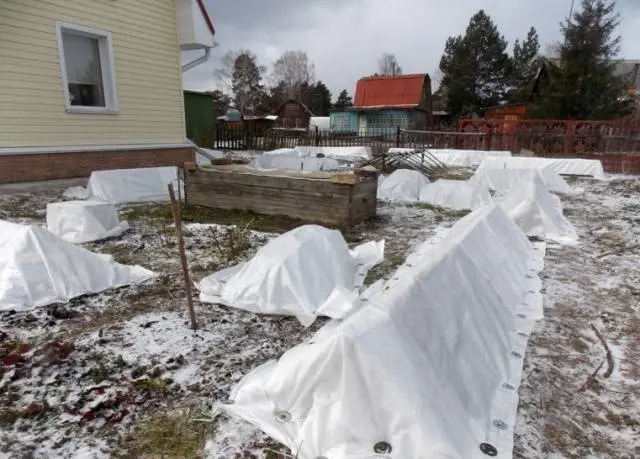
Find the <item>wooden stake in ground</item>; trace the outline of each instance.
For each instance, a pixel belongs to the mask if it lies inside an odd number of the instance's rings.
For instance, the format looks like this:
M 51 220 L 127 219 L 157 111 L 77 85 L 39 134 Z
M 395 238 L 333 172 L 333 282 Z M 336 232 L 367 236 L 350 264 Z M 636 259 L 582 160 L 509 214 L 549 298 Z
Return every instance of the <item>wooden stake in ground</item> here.
M 181 225 L 181 220 L 180 209 L 176 201 L 173 185 L 171 182 L 168 186 L 169 195 L 171 200 L 171 205 L 173 218 L 182 268 L 185 282 L 185 286 L 187 298 L 187 302 L 191 325 L 192 330 L 197 330 L 197 324 L 192 299 L 191 279 L 187 262 Z

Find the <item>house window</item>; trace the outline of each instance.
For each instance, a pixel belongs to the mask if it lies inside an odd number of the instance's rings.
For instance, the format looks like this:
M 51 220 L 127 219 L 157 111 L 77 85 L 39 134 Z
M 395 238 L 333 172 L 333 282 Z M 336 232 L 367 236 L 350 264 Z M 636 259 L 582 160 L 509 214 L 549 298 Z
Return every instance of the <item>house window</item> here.
M 70 112 L 93 113 L 115 113 L 117 109 L 115 86 L 113 53 L 110 33 L 75 25 L 58 22 L 57 27 L 57 34 L 66 110 Z

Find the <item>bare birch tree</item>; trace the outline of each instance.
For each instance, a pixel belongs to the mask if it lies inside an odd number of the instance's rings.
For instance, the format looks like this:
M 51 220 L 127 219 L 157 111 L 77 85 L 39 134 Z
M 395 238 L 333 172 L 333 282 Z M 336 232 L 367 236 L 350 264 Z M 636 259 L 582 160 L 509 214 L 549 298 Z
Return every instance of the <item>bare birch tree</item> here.
M 384 53 L 380 58 L 378 62 L 378 74 L 386 76 L 394 76 L 402 74 L 402 69 L 398 62 L 397 58 L 394 54 Z
M 293 51 L 286 51 L 286 52 L 274 62 L 271 76 L 274 84 L 278 84 L 282 83 L 288 97 L 299 100 L 303 98 L 303 88 L 308 87 L 313 84 L 315 75 L 315 68 L 313 63 L 309 58 L 306 52 L 301 50 Z

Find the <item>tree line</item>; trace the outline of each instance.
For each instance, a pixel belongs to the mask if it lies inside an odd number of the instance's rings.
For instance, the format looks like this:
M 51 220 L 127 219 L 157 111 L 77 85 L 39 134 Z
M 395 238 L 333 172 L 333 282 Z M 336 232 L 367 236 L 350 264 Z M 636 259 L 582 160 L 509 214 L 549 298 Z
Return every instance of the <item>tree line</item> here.
M 433 99 L 455 118 L 466 115 L 480 114 L 488 107 L 512 103 L 528 103 L 527 117 L 548 119 L 615 119 L 630 113 L 634 106 L 633 101 L 624 96 L 627 82 L 615 72 L 621 39 L 616 32 L 620 23 L 614 0 L 581 0 L 581 4 L 575 13 L 560 24 L 563 40 L 552 46 L 551 57 L 541 55 L 539 35 L 533 26 L 522 39 L 515 40 L 509 53 L 509 44 L 489 15 L 482 9 L 472 16 L 463 35 L 448 37 L 439 66 L 442 78 Z M 352 105 L 353 101 L 347 90 L 342 90 L 334 103 L 331 92 L 323 82 L 315 79 L 315 66 L 304 50 L 287 50 L 267 68 L 258 64 L 257 56 L 247 49 L 228 52 L 221 60 L 216 76 L 223 88 L 212 93 L 217 115 L 222 115 L 232 106 L 246 115 L 273 114 L 288 98 L 302 101 L 315 116 L 328 116 L 330 109 L 343 109 Z M 401 76 L 402 68 L 395 54 L 384 53 L 379 57 L 376 75 Z
M 616 34 L 619 23 L 614 0 L 582 0 L 581 6 L 572 16 L 561 23 L 562 41 L 553 47 L 552 58 L 541 56 L 539 38 L 534 26 L 522 40 L 516 40 L 509 56 L 507 42 L 487 13 L 481 9 L 472 17 L 463 35 L 449 37 L 440 64 L 442 79 L 436 95 L 454 117 L 482 112 L 487 107 L 510 103 L 529 102 L 527 114 L 531 118 L 564 119 L 614 119 L 630 113 L 634 104 L 625 94 L 626 82 L 616 71 L 616 57 L 620 50 L 620 36 Z
M 257 56 L 249 50 L 230 51 L 221 59 L 221 63 L 215 74 L 224 90 L 212 91 L 217 116 L 223 115 L 231 106 L 246 115 L 260 115 L 274 113 L 286 100 L 293 99 L 303 102 L 315 116 L 328 116 L 331 109 L 343 109 L 353 105 L 353 100 L 346 89 L 340 91 L 334 103 L 331 92 L 321 80 L 315 81 L 315 66 L 304 50 L 288 50 L 273 62 L 269 73 L 266 67 L 258 64 Z M 378 71 L 373 75 L 400 75 L 402 70 L 395 55 L 384 52 L 378 61 Z
M 221 65 L 216 71 L 216 77 L 224 89 L 213 91 L 214 105 L 220 114 L 224 114 L 228 108 L 233 107 L 245 115 L 257 115 L 272 114 L 287 100 L 294 99 L 304 103 L 315 116 L 328 116 L 331 109 L 348 107 L 352 105 L 352 99 L 347 90 L 343 90 L 333 103 L 331 91 L 321 80 L 315 81 L 315 66 L 304 50 L 288 50 L 273 62 L 269 74 L 266 67 L 258 64 L 257 56 L 248 50 L 229 51 L 221 60 Z

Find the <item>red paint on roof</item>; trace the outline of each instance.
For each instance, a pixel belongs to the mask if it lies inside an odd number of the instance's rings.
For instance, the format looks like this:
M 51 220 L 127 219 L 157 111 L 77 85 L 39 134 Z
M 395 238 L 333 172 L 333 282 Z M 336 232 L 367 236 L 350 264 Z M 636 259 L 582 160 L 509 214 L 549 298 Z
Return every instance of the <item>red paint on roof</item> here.
M 363 78 L 357 81 L 354 107 L 363 107 L 382 106 L 386 107 L 403 106 L 418 106 L 422 100 L 423 88 L 427 74 L 407 74 L 409 75 L 389 76 L 376 76 Z
M 215 35 L 215 30 L 213 24 L 213 23 L 204 4 L 204 0 L 197 0 L 198 5 L 208 27 L 212 35 Z

